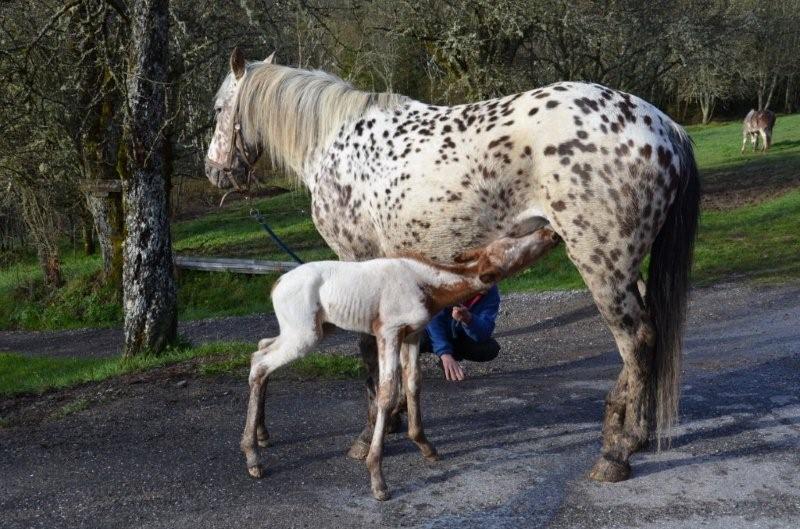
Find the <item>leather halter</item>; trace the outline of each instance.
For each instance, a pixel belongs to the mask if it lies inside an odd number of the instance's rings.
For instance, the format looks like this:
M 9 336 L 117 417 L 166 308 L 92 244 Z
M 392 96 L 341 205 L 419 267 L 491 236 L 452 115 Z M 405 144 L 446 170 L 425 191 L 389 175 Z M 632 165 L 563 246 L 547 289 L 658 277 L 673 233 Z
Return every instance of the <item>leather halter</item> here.
M 238 193 L 246 198 L 250 198 L 250 188 L 251 182 L 255 181 L 255 166 L 261 154 L 260 149 L 256 150 L 255 156 L 251 159 L 248 149 L 241 132 L 241 124 L 239 118 L 239 110 L 238 93 L 237 95 L 237 103 L 232 116 L 233 125 L 230 140 L 230 148 L 225 164 L 220 164 L 209 158 L 206 159 L 211 165 L 221 170 L 231 184 L 233 188 L 225 193 L 220 200 L 219 207 L 221 207 L 229 194 Z M 233 168 L 234 158 L 238 150 L 246 168 L 246 178 L 243 186 L 240 186 L 233 175 Z

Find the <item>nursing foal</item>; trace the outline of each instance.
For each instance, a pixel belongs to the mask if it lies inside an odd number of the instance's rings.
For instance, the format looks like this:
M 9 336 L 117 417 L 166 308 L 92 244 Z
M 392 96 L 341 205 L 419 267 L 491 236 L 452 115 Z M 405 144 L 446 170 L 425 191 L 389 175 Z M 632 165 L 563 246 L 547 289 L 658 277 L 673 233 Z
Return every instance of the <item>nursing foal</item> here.
M 418 334 L 436 313 L 445 307 L 466 299 L 503 278 L 530 265 L 560 240 L 552 229 L 545 227 L 523 237 L 498 239 L 484 248 L 464 253 L 460 264 L 446 265 L 413 257 L 383 258 L 360 262 L 326 261 L 307 263 L 283 275 L 276 284 L 272 293 L 273 306 L 280 326 L 279 337 L 262 339 L 251 360 L 249 405 L 241 446 L 245 455 L 249 474 L 257 479 L 263 476 L 263 469 L 259 462 L 257 445 L 265 446 L 268 435 L 264 423 L 264 396 L 268 376 L 278 368 L 307 354 L 323 337 L 325 323 L 348 330 L 372 334 L 377 338 L 379 375 L 377 418 L 366 462 L 370 473 L 372 493 L 377 500 L 389 498 L 382 471 L 382 453 L 387 417 L 396 404 L 400 382 L 399 367 L 403 370 L 402 385 L 407 401 L 409 436 L 428 460 L 438 459 L 436 450 L 426 438 L 422 426 L 419 399 Z

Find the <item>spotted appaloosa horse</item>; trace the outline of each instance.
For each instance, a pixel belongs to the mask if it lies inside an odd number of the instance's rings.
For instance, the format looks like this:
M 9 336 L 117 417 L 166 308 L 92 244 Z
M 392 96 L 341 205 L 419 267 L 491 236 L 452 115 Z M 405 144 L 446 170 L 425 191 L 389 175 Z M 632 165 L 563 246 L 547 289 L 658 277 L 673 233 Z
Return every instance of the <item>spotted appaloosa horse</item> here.
M 772 133 L 776 118 L 775 114 L 771 111 L 767 110 L 761 110 L 757 111 L 752 109 L 746 116 L 743 121 L 743 141 L 741 151 L 743 154 L 749 138 L 753 145 L 753 151 L 756 152 L 760 135 L 763 141 L 762 151 L 766 152 L 772 144 Z
M 207 155 L 206 173 L 212 183 L 225 188 L 230 178 L 240 178 L 252 160 L 243 153 L 267 153 L 274 163 L 293 172 L 311 192 L 313 221 L 324 239 L 342 260 L 360 260 L 412 250 L 431 260 L 450 261 L 460 253 L 498 238 L 530 232 L 546 218 L 564 241 L 569 256 L 581 274 L 616 341 L 624 365 L 618 379 L 606 398 L 602 453 L 589 475 L 596 480 L 617 481 L 630 476 L 629 456 L 646 445 L 653 430 L 659 441 L 667 434 L 677 412 L 682 337 L 693 246 L 699 211 L 699 180 L 691 142 L 683 129 L 652 105 L 632 95 L 595 84 L 564 82 L 506 97 L 452 107 L 434 106 L 397 95 L 362 92 L 333 75 L 272 64 L 271 60 L 247 63 L 239 50 L 233 50 L 230 72 L 216 96 L 217 127 Z M 362 339 L 360 345 L 373 380 L 377 380 L 374 339 Z M 350 452 L 364 457 L 370 436 L 369 424 Z M 637 287 L 642 261 L 650 253 L 645 295 Z

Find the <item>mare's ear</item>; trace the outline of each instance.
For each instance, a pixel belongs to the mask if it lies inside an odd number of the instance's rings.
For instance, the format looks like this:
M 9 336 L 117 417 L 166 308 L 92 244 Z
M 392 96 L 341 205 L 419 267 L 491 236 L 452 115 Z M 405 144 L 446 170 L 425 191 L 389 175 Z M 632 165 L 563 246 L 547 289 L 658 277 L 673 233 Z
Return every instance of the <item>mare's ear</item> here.
M 246 60 L 243 53 L 237 45 L 232 52 L 230 59 L 230 64 L 231 70 L 237 80 L 241 79 L 245 72 L 246 64 Z
M 482 254 L 484 250 L 483 248 L 474 249 L 465 251 L 459 254 L 454 257 L 454 263 L 465 263 L 477 260 Z
M 263 62 L 267 64 L 273 64 L 276 52 L 274 50 Z

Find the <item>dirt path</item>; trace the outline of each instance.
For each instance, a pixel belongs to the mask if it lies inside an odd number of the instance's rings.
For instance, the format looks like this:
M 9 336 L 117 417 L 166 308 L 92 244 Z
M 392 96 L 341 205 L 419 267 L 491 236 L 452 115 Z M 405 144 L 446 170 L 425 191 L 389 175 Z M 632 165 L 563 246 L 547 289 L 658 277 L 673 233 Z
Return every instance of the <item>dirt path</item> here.
M 632 480 L 614 485 L 592 483 L 584 477 L 598 451 L 603 397 L 620 368 L 613 343 L 584 294 L 514 296 L 505 303 L 501 331 L 502 361 L 470 368 L 471 378 L 459 385 L 447 384 L 428 362 L 423 399 L 427 431 L 444 458 L 437 464 L 425 464 L 411 443 L 398 434 L 388 439 L 385 469 L 393 500 L 380 504 L 371 500 L 365 467 L 344 457 L 347 444 L 362 426 L 362 384 L 356 381 L 296 382 L 278 379 L 269 385 L 267 408 L 273 445 L 262 453 L 268 476 L 258 481 L 248 478 L 238 447 L 245 405 L 245 381 L 230 377 L 190 379 L 184 386 L 169 377 L 113 388 L 113 397 L 82 411 L 32 426 L 0 429 L 0 517 L 3 528 L 112 527 L 163 528 L 204 527 L 428 527 L 432 528 L 525 527 L 581 528 L 586 527 L 800 527 L 800 284 L 764 289 L 729 285 L 695 291 L 690 315 L 681 424 L 671 450 L 634 456 Z

